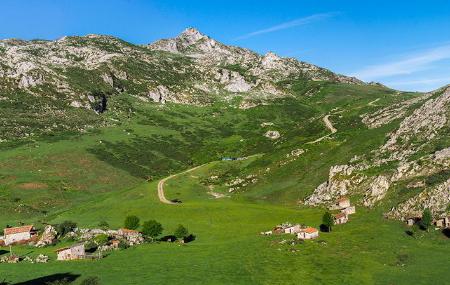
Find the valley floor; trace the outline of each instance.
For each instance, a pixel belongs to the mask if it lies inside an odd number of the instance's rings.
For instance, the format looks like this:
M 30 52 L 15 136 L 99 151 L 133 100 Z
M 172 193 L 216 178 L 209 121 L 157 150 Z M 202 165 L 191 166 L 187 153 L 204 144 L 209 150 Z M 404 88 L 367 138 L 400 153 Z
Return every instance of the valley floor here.
M 83 225 L 95 227 L 100 220 L 105 220 L 113 227 L 120 227 L 125 216 L 131 214 L 138 215 L 142 220 L 155 219 L 162 223 L 166 234 L 170 234 L 179 223 L 186 225 L 197 237 L 195 241 L 185 245 L 166 243 L 147 244 L 112 253 L 103 260 L 90 261 L 56 262 L 53 247 L 38 249 L 30 247 L 14 247 L 15 253 L 33 255 L 43 252 L 49 254 L 53 260 L 47 264 L 0 264 L 0 278 L 12 283 L 29 281 L 37 278 L 59 274 L 74 275 L 77 283 L 89 276 L 98 276 L 103 284 L 178 284 L 182 283 L 201 284 L 442 284 L 448 284 L 448 258 L 450 251 L 447 238 L 438 232 L 420 233 L 415 238 L 405 234 L 405 227 L 399 222 L 383 220 L 381 212 L 364 210 L 361 206 L 348 224 L 334 227 L 332 233 L 321 233 L 319 239 L 292 246 L 279 243 L 284 239 L 292 239 L 291 235 L 271 236 L 261 236 L 259 232 L 271 229 L 274 225 L 287 221 L 319 227 L 324 209 L 274 206 L 262 203 L 258 204 L 230 198 L 215 199 L 207 193 L 207 189 L 198 180 L 210 165 L 191 172 L 182 174 L 166 182 L 165 191 L 168 199 L 177 198 L 184 202 L 176 206 L 160 203 L 157 193 L 157 182 L 147 183 L 133 189 L 110 193 L 106 196 L 74 208 L 57 216 L 53 222 L 69 219 Z M 2 250 L 0 254 L 8 254 Z

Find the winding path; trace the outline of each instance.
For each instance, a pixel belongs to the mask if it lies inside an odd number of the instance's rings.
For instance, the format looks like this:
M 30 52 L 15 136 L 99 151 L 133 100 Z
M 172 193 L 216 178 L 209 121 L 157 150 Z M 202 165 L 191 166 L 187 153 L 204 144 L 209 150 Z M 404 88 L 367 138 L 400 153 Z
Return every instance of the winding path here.
M 192 168 L 179 173 L 174 174 L 160 180 L 157 187 L 158 197 L 160 201 L 161 202 L 165 204 L 179 204 L 167 199 L 165 196 L 164 189 L 164 185 L 168 180 L 173 178 L 179 175 L 185 174 L 193 171 L 215 161 L 211 161 L 211 162 L 206 163 Z M 259 155 L 261 154 L 255 154 L 245 157 L 242 158 L 245 160 Z
M 158 182 L 158 188 L 157 186 L 159 200 L 163 203 L 168 204 L 179 204 L 169 200 L 165 197 L 164 190 L 164 183 L 170 179 L 182 174 L 188 173 L 197 169 L 207 164 L 203 164 L 190 169 L 189 169 L 179 173 L 177 173 L 162 179 Z
M 323 119 L 324 122 L 327 127 L 328 128 L 329 128 L 332 134 L 336 133 L 337 131 L 336 127 L 335 129 L 334 127 L 329 119 L 330 115 L 326 115 Z
M 332 134 L 336 133 L 337 131 L 338 130 L 334 127 L 329 119 L 330 115 L 325 115 L 327 116 L 323 117 L 323 121 L 328 129 L 332 132 L 331 133 L 321 137 L 313 141 L 308 142 L 305 144 L 313 144 L 319 142 L 328 137 Z

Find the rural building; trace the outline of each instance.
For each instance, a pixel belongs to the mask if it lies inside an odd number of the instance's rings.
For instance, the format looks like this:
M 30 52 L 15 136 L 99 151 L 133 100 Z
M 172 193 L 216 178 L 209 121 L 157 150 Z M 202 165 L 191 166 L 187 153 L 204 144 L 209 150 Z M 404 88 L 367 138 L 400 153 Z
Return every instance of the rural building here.
M 115 249 L 118 249 L 120 245 L 120 240 L 115 239 L 111 241 L 111 247 Z
M 85 258 L 86 254 L 85 253 L 85 249 L 84 244 L 77 244 L 70 247 L 67 247 L 56 250 L 57 256 L 57 260 L 72 260 L 81 259 Z
M 272 231 L 274 235 L 275 234 L 279 234 L 284 233 L 284 227 L 280 226 L 275 226 L 277 227 L 274 227 Z
M 351 203 L 350 205 L 350 200 L 346 197 L 342 197 L 336 201 L 336 206 L 341 209 L 342 209 L 350 207 Z
M 355 206 L 349 206 L 349 207 L 342 209 L 341 208 L 341 212 L 347 214 L 345 215 L 350 215 L 356 213 L 356 209 Z
M 118 234 L 124 237 L 131 238 L 140 236 L 140 233 L 137 231 L 123 228 L 118 230 Z
M 421 220 L 421 217 L 409 217 L 411 218 L 407 218 L 406 223 L 408 226 L 412 226 L 416 223 Z
M 35 237 L 37 237 L 37 233 L 33 225 L 28 225 L 24 226 L 7 228 L 4 229 L 4 245 L 8 245 L 16 243 L 23 243 L 27 242 L 31 240 Z
M 441 228 L 445 228 L 450 227 L 450 216 L 446 216 L 448 217 L 441 218 L 434 221 L 435 226 Z
M 285 228 L 284 231 L 284 232 L 289 234 L 293 234 L 297 233 L 301 231 L 301 226 L 297 224 L 297 225 L 290 226 Z
M 304 229 L 301 229 L 301 231 L 297 233 L 297 238 L 300 239 L 306 240 L 307 239 L 314 239 L 318 237 L 319 235 L 319 233 L 317 229 L 310 227 L 308 227 Z
M 347 223 L 348 221 L 348 216 L 344 213 L 339 213 L 334 215 L 334 222 L 336 225 L 341 224 Z

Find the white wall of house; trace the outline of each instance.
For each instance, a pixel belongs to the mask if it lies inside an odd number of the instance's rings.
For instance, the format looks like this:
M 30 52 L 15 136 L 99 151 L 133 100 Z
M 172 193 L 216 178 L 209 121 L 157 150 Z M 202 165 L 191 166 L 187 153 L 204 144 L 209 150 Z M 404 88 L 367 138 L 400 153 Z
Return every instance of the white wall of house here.
M 289 227 L 285 229 L 285 233 L 293 234 L 298 233 L 301 229 L 300 225 L 296 225 Z
M 78 245 L 67 249 L 57 252 L 57 260 L 72 260 L 82 258 L 84 255 L 85 257 L 85 250 L 84 245 Z
M 344 209 L 341 210 L 341 212 L 346 214 L 348 215 L 356 213 L 356 209 L 355 206 L 352 206 L 348 207 Z
M 317 232 L 310 233 L 304 232 L 300 232 L 297 234 L 297 238 L 302 239 L 313 239 L 319 236 L 319 233 Z
M 30 232 L 22 232 L 20 233 L 10 234 L 5 236 L 5 245 L 8 245 L 17 242 L 29 240 L 32 237 Z
M 344 201 L 339 201 L 338 204 L 339 207 L 344 208 L 350 207 L 350 201 L 348 200 L 342 200 Z

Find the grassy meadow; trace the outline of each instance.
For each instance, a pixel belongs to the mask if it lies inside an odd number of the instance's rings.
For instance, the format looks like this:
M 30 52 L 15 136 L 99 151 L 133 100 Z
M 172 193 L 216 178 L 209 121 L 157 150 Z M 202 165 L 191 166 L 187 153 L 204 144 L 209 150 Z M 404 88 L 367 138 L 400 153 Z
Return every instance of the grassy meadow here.
M 360 115 L 418 95 L 406 92 L 400 96 L 394 91 L 375 86 L 356 86 L 314 83 L 319 91 L 312 97 L 300 96 L 304 86 L 299 82 L 292 82 L 293 89 L 299 92 L 297 97 L 277 100 L 271 104 L 245 110 L 236 109 L 232 102 L 221 102 L 210 106 L 198 107 L 169 104 L 164 106 L 142 102 L 130 96 L 112 100 L 110 108 L 117 111 L 103 114 L 102 120 L 120 123 L 79 134 L 63 133 L 0 146 L 0 226 L 33 223 L 39 227 L 44 223 L 57 223 L 70 219 L 82 227 L 98 227 L 99 221 L 107 221 L 111 228 L 120 228 L 127 215 L 138 215 L 142 221 L 156 219 L 164 225 L 164 235 L 172 234 L 178 224 L 184 224 L 196 237 L 195 241 L 185 244 L 156 242 L 114 252 L 103 259 L 95 261 L 56 262 L 54 250 L 65 244 L 39 249 L 26 246 L 12 248 L 15 254 L 35 256 L 41 253 L 49 254 L 51 261 L 47 264 L 0 264 L 0 282 L 19 283 L 57 274 L 71 275 L 77 285 L 88 276 L 98 276 L 103 284 L 439 284 L 447 284 L 450 248 L 448 239 L 438 231 L 419 232 L 413 237 L 406 234 L 403 223 L 385 220 L 382 214 L 388 203 L 370 210 L 358 205 L 356 213 L 348 224 L 334 227 L 332 233 L 321 233 L 319 239 L 293 245 L 280 241 L 293 239 L 291 235 L 261 236 L 260 232 L 286 221 L 319 227 L 325 209 L 300 206 L 299 202 L 313 191 L 315 187 L 327 179 L 330 166 L 347 162 L 355 155 L 362 154 L 382 144 L 386 134 L 398 125 L 398 120 L 377 129 L 367 129 L 361 122 Z M 192 172 L 177 176 L 166 182 L 165 189 L 167 199 L 179 199 L 183 203 L 170 205 L 160 203 L 157 196 L 158 179 L 204 163 L 208 164 Z M 338 132 L 315 144 L 307 143 L 330 133 L 321 120 L 328 113 Z M 231 193 L 227 184 L 240 177 L 247 182 Z M 278 140 L 271 140 L 263 136 L 267 130 L 278 130 L 282 137 Z M 244 161 L 220 161 L 222 157 L 242 157 L 255 155 Z M 306 151 L 295 159 L 286 155 L 297 149 Z M 0 255 L 8 254 L 9 248 L 1 248 Z M 223 198 L 215 198 L 210 192 L 222 194 Z M 398 200 L 407 198 L 399 192 Z M 368 104 L 378 99 L 375 106 Z M 267 121 L 274 125 L 263 126 Z

